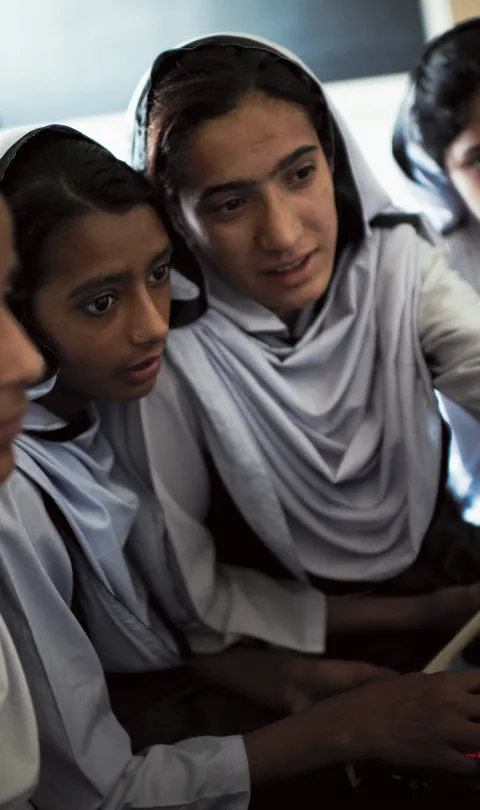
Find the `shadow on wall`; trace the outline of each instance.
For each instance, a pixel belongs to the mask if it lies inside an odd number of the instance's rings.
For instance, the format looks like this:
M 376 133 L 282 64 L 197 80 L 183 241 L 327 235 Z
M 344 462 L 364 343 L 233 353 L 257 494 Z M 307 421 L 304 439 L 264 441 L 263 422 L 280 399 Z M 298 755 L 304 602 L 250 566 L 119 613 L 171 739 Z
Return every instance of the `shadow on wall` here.
M 108 113 L 124 109 L 139 78 L 158 52 L 186 39 L 219 30 L 246 31 L 273 39 L 297 52 L 325 82 L 363 76 L 395 73 L 407 70 L 421 51 L 423 39 L 421 19 L 417 0 L 295 0 L 136 0 L 83 0 L 77 3 L 53 0 L 17 0 L 2 4 L 2 45 L 0 51 L 0 124 L 5 127 Z

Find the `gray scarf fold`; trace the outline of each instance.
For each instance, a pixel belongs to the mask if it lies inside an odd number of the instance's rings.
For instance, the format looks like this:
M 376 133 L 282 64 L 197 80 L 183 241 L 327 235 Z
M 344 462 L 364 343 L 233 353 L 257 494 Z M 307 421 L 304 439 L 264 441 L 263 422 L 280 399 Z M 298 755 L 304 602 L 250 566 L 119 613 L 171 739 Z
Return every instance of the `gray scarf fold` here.
M 294 346 L 281 343 L 286 328 L 272 313 L 238 294 L 217 280 L 210 279 L 210 310 L 198 323 L 170 334 L 168 357 L 194 394 L 211 453 L 237 505 L 275 553 L 294 543 L 300 565 L 310 572 L 335 579 L 380 580 L 398 573 L 415 558 L 433 513 L 438 488 L 441 452 L 440 420 L 428 372 L 417 338 L 416 315 L 421 273 L 416 258 L 416 236 L 408 226 L 392 232 L 373 231 L 353 259 L 346 257 L 338 268 L 323 309 Z

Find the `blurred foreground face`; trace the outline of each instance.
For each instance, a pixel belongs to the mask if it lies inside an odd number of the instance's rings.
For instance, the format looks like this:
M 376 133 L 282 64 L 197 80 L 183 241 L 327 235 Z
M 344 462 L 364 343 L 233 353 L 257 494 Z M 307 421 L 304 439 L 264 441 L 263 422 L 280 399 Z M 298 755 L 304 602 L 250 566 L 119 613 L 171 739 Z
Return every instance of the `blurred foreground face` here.
M 473 215 L 480 221 L 480 89 L 473 99 L 469 123 L 447 148 L 445 158 L 445 166 L 453 184 Z
M 13 240 L 12 221 L 4 199 L 0 195 L 0 484 L 8 477 L 13 468 L 12 441 L 21 430 L 27 406 L 26 389 L 40 377 L 43 367 L 41 359 L 21 328 L 13 318 L 6 304 L 11 275 L 14 270 L 16 259 Z

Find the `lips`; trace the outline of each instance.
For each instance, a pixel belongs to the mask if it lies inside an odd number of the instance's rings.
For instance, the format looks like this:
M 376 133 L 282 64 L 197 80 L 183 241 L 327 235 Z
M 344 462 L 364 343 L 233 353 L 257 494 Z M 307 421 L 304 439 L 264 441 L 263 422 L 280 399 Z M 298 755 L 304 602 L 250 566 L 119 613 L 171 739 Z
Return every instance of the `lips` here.
M 148 382 L 156 378 L 160 370 L 161 364 L 161 353 L 150 357 L 143 361 L 127 368 L 125 372 L 129 383 L 135 385 Z
M 316 251 L 314 250 L 304 254 L 297 259 L 291 262 L 264 270 L 261 274 L 268 275 L 281 275 L 295 272 L 303 268 L 311 257 Z
M 128 372 L 133 372 L 140 371 L 146 368 L 159 359 L 160 359 L 161 354 L 156 354 L 137 364 L 130 366 L 125 370 Z
M 270 284 L 283 289 L 292 289 L 305 284 L 310 280 L 315 269 L 314 264 L 314 258 L 317 253 L 317 249 L 305 254 L 292 262 L 264 271 L 263 276 Z
M 0 421 L 0 445 L 11 442 L 16 436 L 20 434 L 22 430 L 26 412 L 26 407 L 7 420 Z

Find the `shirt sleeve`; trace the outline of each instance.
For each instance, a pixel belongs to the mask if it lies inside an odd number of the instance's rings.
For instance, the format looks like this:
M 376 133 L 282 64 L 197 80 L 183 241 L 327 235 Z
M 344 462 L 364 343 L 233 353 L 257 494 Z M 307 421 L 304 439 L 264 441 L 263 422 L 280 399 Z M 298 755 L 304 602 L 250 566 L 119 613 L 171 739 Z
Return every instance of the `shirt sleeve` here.
M 0 608 L 18 650 L 35 706 L 40 737 L 41 767 L 39 785 L 32 798 L 37 810 L 100 810 L 119 810 L 123 808 L 188 808 L 192 810 L 217 810 L 219 806 L 235 810 L 246 810 L 249 802 L 250 786 L 248 763 L 242 737 L 200 737 L 183 741 L 175 745 L 154 745 L 139 756 L 133 756 L 128 735 L 116 719 L 111 709 L 102 667 L 95 650 L 71 611 L 71 565 L 61 540 L 48 518 L 38 495 L 16 474 L 6 486 L 15 485 L 14 497 L 7 498 L 3 491 L 0 503 Z M 28 780 L 31 787 L 36 769 L 32 766 Z M 2 778 L 0 791 L 5 792 Z
M 419 298 L 418 323 L 420 343 L 436 389 L 480 420 L 480 297 L 472 287 L 447 265 L 441 253 L 419 239 L 420 258 L 422 277 L 422 284 Z
M 33 791 L 37 781 L 39 762 L 37 731 L 32 703 L 21 665 L 6 626 L 0 616 L 0 810 L 20 810 Z
M 148 466 L 147 475 L 163 508 L 172 558 L 172 567 L 177 568 L 188 600 L 200 621 L 200 628 L 188 634 L 190 643 L 196 653 L 216 653 L 240 637 L 255 638 L 272 645 L 304 653 L 321 654 L 325 651 L 326 628 L 326 597 L 307 582 L 294 579 L 280 581 L 248 568 L 218 563 L 214 539 L 205 524 L 209 500 L 209 476 L 204 462 L 202 439 L 188 395 L 167 364 L 163 370 L 156 390 L 140 403 L 142 426 L 133 409 L 124 445 L 131 459 L 142 443 L 139 439 L 139 430 L 146 436 L 145 459 L 135 458 L 136 468 Z

